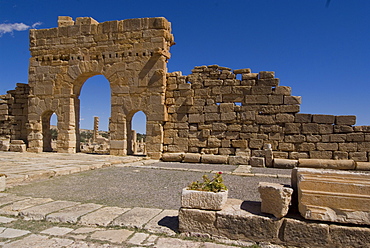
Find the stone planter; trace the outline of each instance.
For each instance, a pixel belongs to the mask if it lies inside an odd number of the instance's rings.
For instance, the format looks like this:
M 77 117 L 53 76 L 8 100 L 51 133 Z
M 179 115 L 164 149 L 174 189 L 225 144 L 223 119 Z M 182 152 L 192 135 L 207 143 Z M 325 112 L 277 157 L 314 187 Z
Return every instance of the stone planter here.
M 223 191 L 215 193 L 213 192 L 204 191 L 190 190 L 186 188 L 185 187 L 182 191 L 181 205 L 183 209 L 184 208 L 198 209 L 213 210 L 222 210 L 227 200 L 228 196 L 228 191 Z
M 4 191 L 6 188 L 6 176 L 2 175 L 4 176 L 0 176 L 0 192 Z

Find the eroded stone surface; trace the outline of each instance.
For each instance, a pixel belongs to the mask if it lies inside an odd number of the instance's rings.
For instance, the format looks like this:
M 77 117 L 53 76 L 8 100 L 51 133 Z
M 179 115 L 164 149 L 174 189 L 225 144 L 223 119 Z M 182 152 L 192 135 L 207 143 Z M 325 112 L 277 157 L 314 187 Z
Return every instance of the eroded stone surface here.
M 141 228 L 146 224 L 153 218 L 162 212 L 162 210 L 160 209 L 134 207 L 136 208 L 134 208 L 118 217 L 113 221 L 111 225 L 114 226 L 122 226 L 134 228 Z
M 76 202 L 66 201 L 54 201 L 45 204 L 32 207 L 25 209 L 20 212 L 20 215 L 24 217 L 27 220 L 44 220 L 46 217 L 46 215 L 57 211 L 66 208 L 76 205 L 80 204 Z
M 80 218 L 79 223 L 83 225 L 107 226 L 116 218 L 122 214 L 130 210 L 130 208 L 109 207 L 104 207 L 93 212 L 85 215 Z
M 61 210 L 57 212 L 47 215 L 46 219 L 47 221 L 56 222 L 73 223 L 77 223 L 79 217 L 86 214 L 98 209 L 102 207 L 102 205 L 92 203 L 88 203 L 86 204 L 81 204 L 64 209 Z
M 182 208 L 206 209 L 213 210 L 221 210 L 224 206 L 227 200 L 228 195 L 228 191 L 216 192 L 218 193 L 205 191 L 189 190 L 185 188 L 182 191 L 181 204 Z
M 370 224 L 370 178 L 368 173 L 332 170 L 297 168 L 296 171 L 299 210 L 302 216 L 307 219 L 345 223 L 364 224 Z
M 266 213 L 272 214 L 277 218 L 281 218 L 285 216 L 288 212 L 292 194 L 293 193 L 293 189 L 283 186 L 285 185 L 264 182 L 260 182 L 258 188 L 260 194 L 261 200 L 261 212 Z

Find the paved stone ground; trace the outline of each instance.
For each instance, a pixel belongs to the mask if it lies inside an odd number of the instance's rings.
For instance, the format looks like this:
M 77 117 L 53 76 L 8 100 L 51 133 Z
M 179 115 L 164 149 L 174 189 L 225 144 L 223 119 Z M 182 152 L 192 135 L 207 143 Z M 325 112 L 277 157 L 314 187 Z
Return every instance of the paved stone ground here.
M 108 205 L 93 201 L 84 200 L 81 196 L 91 194 L 96 188 L 89 191 L 81 190 L 78 198 L 83 200 L 69 199 L 63 199 L 62 195 L 74 195 L 66 187 L 61 189 L 55 180 L 68 180 L 61 183 L 72 182 L 71 178 L 93 178 L 88 188 L 92 185 L 107 185 L 115 180 L 101 176 L 105 174 L 115 174 L 119 179 L 114 182 L 127 183 L 139 181 L 139 185 L 156 185 L 167 176 L 167 188 L 171 188 L 168 182 L 180 180 L 176 175 L 193 173 L 199 178 L 204 172 L 223 171 L 231 183 L 239 184 L 234 178 L 254 179 L 257 183 L 259 179 L 289 182 L 289 171 L 275 170 L 255 170 L 245 166 L 215 165 L 203 165 L 172 163 L 159 163 L 155 161 L 145 160 L 141 157 L 118 157 L 101 155 L 44 153 L 39 154 L 0 152 L 0 173 L 8 173 L 12 188 L 0 194 L 0 247 L 166 247 L 218 247 L 222 248 L 231 247 L 247 247 L 256 244 L 249 242 L 243 243 L 227 240 L 217 240 L 187 239 L 177 233 L 177 210 L 172 210 L 162 207 L 133 205 L 133 206 Z M 45 192 L 53 191 L 52 186 L 60 189 L 51 198 L 38 194 L 32 195 L 16 190 L 29 188 L 35 191 L 43 183 L 47 185 Z M 148 200 L 148 196 L 135 193 L 148 191 L 145 187 L 139 189 L 135 186 L 129 191 L 143 200 Z M 130 188 L 122 183 L 115 192 L 121 192 Z M 156 196 L 162 202 L 172 201 L 162 197 L 166 194 Z M 281 247 L 267 244 L 258 244 L 262 247 Z M 152 175 L 159 180 L 150 181 L 148 175 Z M 141 180 L 136 179 L 133 175 L 141 175 Z M 107 198 L 114 198 L 114 194 L 108 194 Z M 111 166 L 112 168 L 95 169 Z M 161 177 L 153 172 L 160 172 Z M 20 184 L 27 185 L 13 187 Z M 54 178 L 46 180 L 49 176 Z M 126 174 L 127 178 L 121 178 Z M 68 175 L 62 177 L 57 175 Z

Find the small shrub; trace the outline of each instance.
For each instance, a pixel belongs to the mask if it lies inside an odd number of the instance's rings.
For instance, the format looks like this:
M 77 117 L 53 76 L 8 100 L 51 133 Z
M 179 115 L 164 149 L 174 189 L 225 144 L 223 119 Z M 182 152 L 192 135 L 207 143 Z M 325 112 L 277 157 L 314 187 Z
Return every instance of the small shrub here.
M 214 175 L 213 179 L 210 179 L 207 175 L 203 175 L 203 182 L 195 181 L 197 182 L 192 182 L 188 187 L 189 191 L 190 190 L 207 191 L 216 193 L 222 191 L 226 191 L 227 189 L 228 188 L 224 185 L 222 176 L 222 172 L 219 172 Z

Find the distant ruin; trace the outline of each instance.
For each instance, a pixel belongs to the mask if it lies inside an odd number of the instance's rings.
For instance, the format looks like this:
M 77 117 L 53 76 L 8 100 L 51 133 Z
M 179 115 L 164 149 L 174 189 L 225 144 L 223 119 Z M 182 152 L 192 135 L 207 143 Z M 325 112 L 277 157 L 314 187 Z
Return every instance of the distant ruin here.
M 58 28 L 30 30 L 30 43 L 29 84 L 17 84 L 17 88 L 0 97 L 0 136 L 3 143 L 2 150 L 8 150 L 10 140 L 24 140 L 29 152 L 50 151 L 51 138 L 49 134 L 51 114 L 55 113 L 58 118 L 58 130 L 57 151 L 68 153 L 79 152 L 79 123 L 80 107 L 79 98 L 81 87 L 88 78 L 97 75 L 104 75 L 110 83 L 111 92 L 110 145 L 110 154 L 115 155 L 133 154 L 135 146 L 132 142 L 131 122 L 134 114 L 139 111 L 145 112 L 147 119 L 146 153 L 150 157 L 156 159 L 163 157 L 173 161 L 207 162 L 210 156 L 217 155 L 217 162 L 236 164 L 270 164 L 266 157 L 266 149 L 270 149 L 274 158 L 300 159 L 304 158 L 353 160 L 359 162 L 368 162 L 370 151 L 370 126 L 355 126 L 356 117 L 300 113 L 301 96 L 291 96 L 291 88 L 280 84 L 273 72 L 265 71 L 254 73 L 249 69 L 234 70 L 216 65 L 195 67 L 190 75 L 185 76 L 178 72 L 168 73 L 166 64 L 170 56 L 169 49 L 174 43 L 170 23 L 164 18 L 143 18 L 99 23 L 90 17 L 79 17 L 75 21 L 68 17 L 58 17 Z

